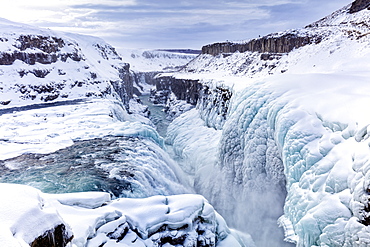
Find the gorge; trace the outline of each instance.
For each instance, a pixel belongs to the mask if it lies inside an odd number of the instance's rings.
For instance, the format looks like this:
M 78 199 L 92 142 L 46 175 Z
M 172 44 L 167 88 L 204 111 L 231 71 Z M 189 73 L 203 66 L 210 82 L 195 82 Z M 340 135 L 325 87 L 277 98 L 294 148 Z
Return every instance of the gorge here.
M 290 30 L 243 42 L 216 43 L 204 46 L 201 54 L 192 56 L 165 51 L 148 51 L 142 56 L 151 61 L 179 57 L 185 65 L 162 66 L 159 70 L 133 68 L 108 44 L 98 38 L 50 31 L 1 20 L 0 87 L 0 181 L 2 204 L 0 211 L 1 226 L 0 243 L 5 246 L 216 246 L 365 246 L 370 242 L 369 227 L 369 117 L 367 113 L 369 76 L 369 1 L 357 1 L 302 29 Z M 140 55 L 130 55 L 134 59 Z

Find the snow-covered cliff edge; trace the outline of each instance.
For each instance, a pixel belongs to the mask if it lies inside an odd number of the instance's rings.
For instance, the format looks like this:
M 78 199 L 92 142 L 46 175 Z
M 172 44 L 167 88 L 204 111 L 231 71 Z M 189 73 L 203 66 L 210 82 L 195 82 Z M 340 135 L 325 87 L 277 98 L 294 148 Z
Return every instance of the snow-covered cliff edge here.
M 133 94 L 132 81 L 129 72 L 129 64 L 123 62 L 113 47 L 98 38 L 93 37 L 56 32 L 15 23 L 2 19 L 0 23 L 1 28 L 0 37 L 0 63 L 1 69 L 0 94 L 1 108 L 47 102 L 93 97 L 103 97 L 117 95 L 126 105 Z

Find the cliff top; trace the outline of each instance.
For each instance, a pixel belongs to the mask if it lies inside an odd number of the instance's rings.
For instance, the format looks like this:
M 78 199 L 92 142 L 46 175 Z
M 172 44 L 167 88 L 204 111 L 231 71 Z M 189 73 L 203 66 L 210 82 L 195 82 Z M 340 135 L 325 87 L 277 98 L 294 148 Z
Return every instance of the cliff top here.
M 285 53 L 290 52 L 293 48 L 298 48 L 307 44 L 317 43 L 329 35 L 342 31 L 346 31 L 348 33 L 355 33 L 359 36 L 366 35 L 370 30 L 370 0 L 357 0 L 352 3 L 315 22 L 303 28 L 283 31 L 283 32 L 274 33 L 255 39 L 236 42 L 224 42 L 205 45 L 202 49 L 202 53 L 216 55 L 223 53 L 232 53 L 236 51 L 243 52 L 248 51 L 252 51 L 276 53 Z

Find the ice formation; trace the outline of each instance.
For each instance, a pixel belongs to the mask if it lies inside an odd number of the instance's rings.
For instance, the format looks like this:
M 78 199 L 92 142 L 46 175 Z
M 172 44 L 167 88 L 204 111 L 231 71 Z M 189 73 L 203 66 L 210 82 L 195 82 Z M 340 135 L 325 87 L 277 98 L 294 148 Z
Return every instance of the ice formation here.
M 195 189 L 206 197 L 232 225 L 251 233 L 258 246 L 273 246 L 267 242 L 275 237 L 269 231 L 281 214 L 285 214 L 279 221 L 286 231 L 285 239 L 300 246 L 368 246 L 370 237 L 367 232 L 369 223 L 368 166 L 367 158 L 369 151 L 368 126 L 370 122 L 366 107 L 370 102 L 367 94 L 369 82 L 369 64 L 366 57 L 370 54 L 368 20 L 370 11 L 366 9 L 349 14 L 350 5 L 298 32 L 308 32 L 323 37 L 321 41 L 295 49 L 289 53 L 265 60 L 258 52 L 235 53 L 215 56 L 203 54 L 189 64 L 182 72 L 169 75 L 179 79 L 198 79 L 213 90 L 219 87 L 232 92 L 226 120 L 221 119 L 219 114 L 213 114 L 212 101 L 208 101 L 210 106 L 198 103 L 197 109 L 183 114 L 170 125 L 166 141 L 171 144 L 182 162 L 190 164 L 189 173 L 195 176 L 194 183 Z M 193 128 L 205 130 L 192 132 L 183 133 Z M 264 220 L 263 227 L 256 227 L 260 219 Z M 285 201 L 281 201 L 285 188 L 287 195 Z

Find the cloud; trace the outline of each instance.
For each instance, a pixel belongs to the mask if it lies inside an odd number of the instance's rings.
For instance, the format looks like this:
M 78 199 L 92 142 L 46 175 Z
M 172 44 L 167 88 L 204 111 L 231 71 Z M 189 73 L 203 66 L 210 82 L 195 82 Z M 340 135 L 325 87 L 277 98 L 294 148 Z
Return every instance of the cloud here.
M 345 5 L 348 0 L 328 0 L 324 2 L 320 0 L 231 0 L 180 0 L 176 1 L 170 0 L 102 0 L 98 1 L 86 0 L 13 0 L 5 2 L 0 10 L 0 16 L 12 20 L 49 28 L 99 36 L 116 46 L 124 47 L 163 48 L 187 47 L 192 48 L 200 48 L 203 44 L 226 40 L 237 40 L 253 38 L 257 35 L 261 35 L 290 28 L 296 28 L 304 26 Z

